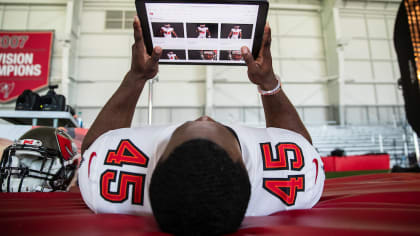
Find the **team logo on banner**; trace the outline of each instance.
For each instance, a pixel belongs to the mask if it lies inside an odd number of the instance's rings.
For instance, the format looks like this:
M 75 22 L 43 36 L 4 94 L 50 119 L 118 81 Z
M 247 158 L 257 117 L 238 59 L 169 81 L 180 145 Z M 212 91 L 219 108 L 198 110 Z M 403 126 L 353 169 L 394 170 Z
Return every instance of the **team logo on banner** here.
M 38 32 L 32 31 L 28 32 L 2 31 L 0 33 L 0 102 L 8 102 L 18 97 L 25 89 L 38 90 L 48 85 L 49 75 L 51 60 L 53 37 L 53 31 L 47 31 Z

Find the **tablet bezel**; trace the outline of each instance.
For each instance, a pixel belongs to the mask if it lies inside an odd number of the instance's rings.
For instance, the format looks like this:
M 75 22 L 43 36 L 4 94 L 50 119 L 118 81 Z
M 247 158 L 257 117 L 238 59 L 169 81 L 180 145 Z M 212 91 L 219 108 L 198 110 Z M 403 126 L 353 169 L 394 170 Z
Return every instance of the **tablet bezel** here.
M 254 59 L 256 59 L 258 55 L 260 49 L 265 25 L 268 12 L 269 5 L 267 0 L 135 0 L 137 14 L 140 18 L 144 41 L 146 48 L 148 54 L 151 55 L 153 48 L 151 33 L 149 29 L 149 25 L 145 4 L 148 3 L 172 3 L 195 4 L 236 4 L 255 5 L 259 5 L 257 17 L 257 21 L 255 27 L 255 31 L 252 52 Z M 206 61 L 207 62 L 196 62 L 192 61 L 180 62 L 166 62 L 159 61 L 159 64 L 167 64 L 174 65 L 178 64 L 185 65 L 245 65 L 245 62 L 243 61 L 236 63 L 226 63 Z

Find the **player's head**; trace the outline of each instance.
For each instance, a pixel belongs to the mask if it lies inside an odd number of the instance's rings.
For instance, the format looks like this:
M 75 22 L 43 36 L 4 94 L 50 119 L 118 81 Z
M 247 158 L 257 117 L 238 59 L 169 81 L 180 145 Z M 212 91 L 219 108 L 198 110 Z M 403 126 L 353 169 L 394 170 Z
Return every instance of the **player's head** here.
M 165 24 L 164 27 L 168 28 L 172 25 L 169 24 Z
M 200 24 L 200 27 L 205 27 L 205 24 Z
M 235 29 L 239 29 L 241 27 L 239 25 L 235 25 L 234 28 Z
M 150 198 L 154 215 L 162 230 L 178 235 L 218 235 L 233 232 L 240 226 L 246 211 L 250 195 L 250 184 L 247 171 L 242 160 L 240 146 L 233 132 L 224 126 L 205 117 L 195 121 L 186 123 L 178 128 L 173 134 L 153 174 L 150 186 Z

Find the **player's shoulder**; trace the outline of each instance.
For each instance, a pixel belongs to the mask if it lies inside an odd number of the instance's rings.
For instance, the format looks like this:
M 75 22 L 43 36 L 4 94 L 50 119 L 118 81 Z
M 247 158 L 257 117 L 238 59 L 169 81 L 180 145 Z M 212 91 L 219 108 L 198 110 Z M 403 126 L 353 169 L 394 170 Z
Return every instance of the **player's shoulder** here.
M 128 134 L 133 132 L 132 129 L 133 128 L 119 128 L 121 129 L 110 130 L 106 132 L 101 135 L 92 143 L 91 147 L 94 146 L 99 145 L 103 145 L 104 142 L 110 141 L 118 139 L 122 137 L 127 137 Z
M 291 140 L 296 140 L 296 141 L 309 143 L 302 135 L 296 132 L 289 130 L 280 128 L 272 127 L 253 127 L 235 124 L 229 125 L 236 133 L 237 132 L 238 132 L 247 137 L 253 137 L 259 140 L 260 139 L 264 139 L 271 138 L 269 139 Z
M 272 148 L 289 147 L 295 148 L 300 150 L 309 156 L 315 157 L 319 155 L 313 145 L 304 137 L 300 134 L 286 129 L 269 127 L 270 128 L 262 128 L 250 127 L 239 125 L 229 125 L 234 130 L 238 137 L 238 139 L 245 154 L 249 154 L 251 156 L 258 156 L 262 155 L 261 150 L 262 149 L 270 147 Z
M 109 131 L 98 137 L 92 145 L 84 152 L 81 164 L 79 170 L 79 184 L 83 199 L 92 210 L 98 213 L 111 213 L 138 214 L 147 212 L 151 212 L 150 205 L 148 199 L 148 191 L 146 187 L 158 157 L 160 156 L 161 148 L 167 141 L 178 126 L 172 125 L 170 126 L 148 126 L 133 128 L 123 128 Z M 129 188 L 120 188 L 125 178 L 128 178 L 137 184 L 132 186 L 134 192 L 142 193 L 136 197 L 128 195 Z M 119 196 L 128 196 L 124 199 L 116 200 Z M 114 179 L 107 177 L 114 176 Z
M 173 125 L 169 126 L 147 126 L 131 128 L 124 128 L 116 129 L 108 131 L 97 138 L 92 144 L 89 148 L 90 149 L 97 147 L 102 147 L 105 145 L 111 145 L 114 143 L 118 143 L 122 140 L 129 140 L 142 143 L 145 141 L 153 141 L 157 137 L 166 134 L 170 135 L 177 126 L 178 125 Z
M 318 200 L 322 193 L 323 183 L 325 177 L 322 167 L 322 162 L 318 153 L 311 143 L 300 134 L 290 130 L 272 127 L 264 128 L 257 128 L 238 125 L 232 125 L 231 127 L 238 135 L 241 145 L 244 162 L 248 172 L 252 188 L 252 194 L 246 215 L 250 216 L 267 215 L 274 212 L 292 209 L 304 209 L 312 207 Z
M 294 139 L 297 141 L 305 142 L 309 144 L 310 144 L 308 140 L 301 134 L 291 130 L 273 127 L 270 127 L 266 128 L 267 132 L 270 136 L 279 137 L 281 137 L 287 139 Z
M 152 132 L 156 133 L 157 132 L 168 128 L 173 126 L 164 125 L 166 126 L 142 126 L 138 127 L 122 128 L 111 130 L 108 131 L 101 136 L 122 136 L 137 135 L 141 133 L 143 136 L 144 134 L 144 132 Z
M 319 155 L 314 146 L 302 135 L 301 134 L 294 131 L 289 130 L 280 128 L 268 127 L 270 128 L 266 128 L 267 136 L 269 139 L 272 145 L 276 145 L 278 147 L 282 146 L 285 147 L 295 147 L 302 151 L 307 155 L 312 156 L 310 157 L 315 158 Z

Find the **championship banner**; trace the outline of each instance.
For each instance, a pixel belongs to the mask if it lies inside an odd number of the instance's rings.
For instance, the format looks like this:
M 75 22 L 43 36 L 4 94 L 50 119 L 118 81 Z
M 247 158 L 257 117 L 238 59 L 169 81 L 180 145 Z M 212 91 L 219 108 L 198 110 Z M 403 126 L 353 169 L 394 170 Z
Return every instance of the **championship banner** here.
M 5 103 L 17 98 L 24 90 L 29 89 L 35 91 L 47 86 L 49 77 L 51 61 L 53 38 L 53 31 L 31 31 L 27 32 L 9 31 L 0 31 L 0 103 Z

